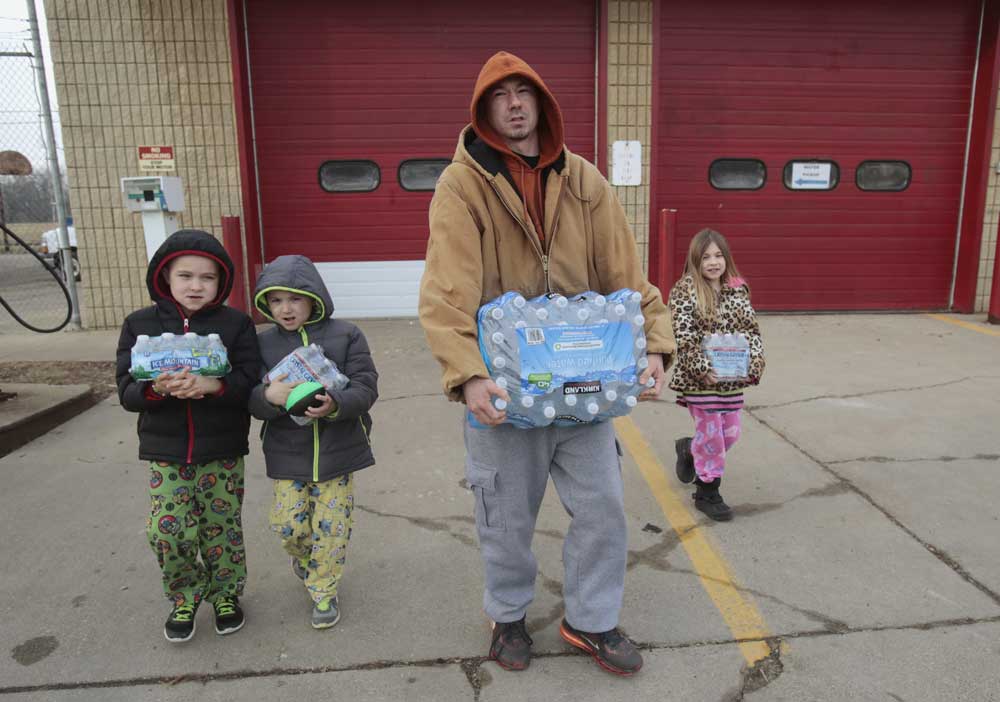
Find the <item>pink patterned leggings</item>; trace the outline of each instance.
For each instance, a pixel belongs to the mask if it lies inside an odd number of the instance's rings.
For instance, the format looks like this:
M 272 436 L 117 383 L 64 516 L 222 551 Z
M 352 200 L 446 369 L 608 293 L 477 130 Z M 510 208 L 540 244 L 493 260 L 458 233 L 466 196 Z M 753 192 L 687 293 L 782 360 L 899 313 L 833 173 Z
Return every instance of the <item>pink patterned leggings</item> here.
M 708 412 L 689 405 L 689 411 L 695 422 L 695 432 L 691 445 L 691 450 L 697 475 L 702 482 L 709 482 L 724 475 L 726 454 L 739 438 L 741 431 L 741 414 L 739 410 L 727 412 Z

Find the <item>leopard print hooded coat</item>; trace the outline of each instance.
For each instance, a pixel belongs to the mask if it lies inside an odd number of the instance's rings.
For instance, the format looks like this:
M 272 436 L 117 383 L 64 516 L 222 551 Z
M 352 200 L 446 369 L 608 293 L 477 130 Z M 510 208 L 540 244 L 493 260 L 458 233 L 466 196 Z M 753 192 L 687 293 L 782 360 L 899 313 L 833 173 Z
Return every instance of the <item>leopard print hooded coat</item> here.
M 673 329 L 677 345 L 677 360 L 669 387 L 680 393 L 713 390 L 724 393 L 759 384 L 765 365 L 760 329 L 750 299 L 749 288 L 741 278 L 731 278 L 723 287 L 719 298 L 716 318 L 712 320 L 702 319 L 697 310 L 695 285 L 691 276 L 687 275 L 680 279 L 671 291 L 668 302 L 672 317 Z M 749 343 L 750 353 L 748 380 L 721 382 L 714 386 L 708 385 L 703 379 L 712 367 L 701 346 L 704 335 L 744 333 Z

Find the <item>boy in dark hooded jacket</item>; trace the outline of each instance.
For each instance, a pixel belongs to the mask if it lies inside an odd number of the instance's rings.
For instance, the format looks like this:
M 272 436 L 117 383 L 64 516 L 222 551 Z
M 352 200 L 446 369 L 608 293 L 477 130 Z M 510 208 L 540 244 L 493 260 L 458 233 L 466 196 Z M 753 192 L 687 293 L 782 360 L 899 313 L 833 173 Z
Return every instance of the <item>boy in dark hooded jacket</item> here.
M 172 644 L 190 640 L 195 632 L 195 612 L 203 599 L 213 604 L 217 634 L 230 634 L 242 628 L 245 619 L 237 600 L 245 587 L 246 569 L 241 514 L 244 486 L 243 458 L 248 452 L 249 415 L 246 406 L 260 362 L 254 325 L 247 315 L 223 304 L 232 289 L 234 266 L 223 246 L 211 235 L 201 230 L 181 230 L 168 237 L 148 265 L 147 286 L 154 305 L 135 311 L 124 320 L 117 349 L 116 377 L 121 407 L 138 414 L 139 458 L 151 462 L 150 488 L 151 510 L 147 523 L 147 537 L 160 565 L 165 594 L 175 604 L 163 631 Z M 130 376 L 131 350 L 139 335 L 157 336 L 166 333 L 219 334 L 227 352 L 232 371 L 222 378 L 201 377 L 184 371 L 160 375 L 153 381 L 137 381 Z
M 303 581 L 314 603 L 311 624 L 317 630 L 334 626 L 341 618 L 337 593 L 351 532 L 353 506 L 353 472 L 375 464 L 369 440 L 372 422 L 369 412 L 377 397 L 377 374 L 366 339 L 358 326 L 332 317 L 333 301 L 314 264 L 302 255 L 280 256 L 264 268 L 255 288 L 254 305 L 275 326 L 258 336 L 266 381 L 254 387 L 249 405 L 253 416 L 266 421 L 262 433 L 267 475 L 274 480 L 274 499 L 270 516 L 271 529 L 280 534 L 285 550 L 291 555 L 293 572 Z M 307 426 L 297 425 L 283 408 L 290 392 L 297 383 L 283 382 L 283 375 L 268 384 L 265 373 L 296 348 L 316 343 L 350 380 L 348 387 L 315 395 L 319 406 L 308 409 L 306 415 L 314 420 Z

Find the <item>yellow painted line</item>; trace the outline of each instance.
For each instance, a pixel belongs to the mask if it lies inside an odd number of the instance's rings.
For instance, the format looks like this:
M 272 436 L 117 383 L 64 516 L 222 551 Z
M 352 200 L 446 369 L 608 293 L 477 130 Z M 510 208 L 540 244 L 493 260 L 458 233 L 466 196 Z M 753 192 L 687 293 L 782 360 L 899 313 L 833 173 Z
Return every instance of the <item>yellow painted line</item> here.
M 620 439 L 635 461 L 669 523 L 674 530 L 693 565 L 703 587 L 719 611 L 736 640 L 745 659 L 751 665 L 768 656 L 770 651 L 766 642 L 758 640 L 770 636 L 762 616 L 755 603 L 740 592 L 731 568 L 709 541 L 705 532 L 699 528 L 695 517 L 677 491 L 670 487 L 664 468 L 654 452 L 633 421 L 628 417 L 620 417 L 614 421 Z
M 1000 337 L 1000 330 L 991 329 L 982 324 L 978 324 L 950 317 L 940 314 L 927 314 L 928 317 L 980 333 L 992 336 Z

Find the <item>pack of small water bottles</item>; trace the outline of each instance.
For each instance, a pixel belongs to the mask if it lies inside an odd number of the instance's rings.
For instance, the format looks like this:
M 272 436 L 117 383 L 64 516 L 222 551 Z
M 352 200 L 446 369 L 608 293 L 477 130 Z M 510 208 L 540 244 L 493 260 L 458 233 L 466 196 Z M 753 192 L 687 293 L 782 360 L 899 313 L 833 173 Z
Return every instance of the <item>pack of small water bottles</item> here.
M 749 362 L 749 342 L 744 334 L 714 334 L 704 336 L 702 344 L 705 353 L 709 360 L 718 379 L 723 380 L 737 380 L 746 378 L 748 374 Z
M 334 362 L 325 356 L 321 347 L 315 343 L 292 350 L 267 373 L 266 381 L 273 382 L 285 374 L 284 382 L 290 383 L 299 382 L 318 382 L 328 391 L 345 389 L 349 383 L 348 377 L 342 373 Z M 314 421 L 306 416 L 290 415 L 294 422 L 303 426 Z
M 199 335 L 194 333 L 179 335 L 165 333 L 158 336 L 139 335 L 131 351 L 131 363 L 130 374 L 137 380 L 152 380 L 165 373 L 175 373 L 187 368 L 191 373 L 211 377 L 222 377 L 231 371 L 227 351 L 218 334 Z
M 639 377 L 648 364 L 640 293 L 626 288 L 605 296 L 589 291 L 574 296 L 544 295 L 528 300 L 516 292 L 509 292 L 482 306 L 477 315 L 480 349 L 493 380 L 510 395 L 510 404 L 494 397 L 496 409 L 506 410 L 507 422 L 522 428 L 589 423 L 627 414 L 635 407 L 645 386 L 639 385 Z

